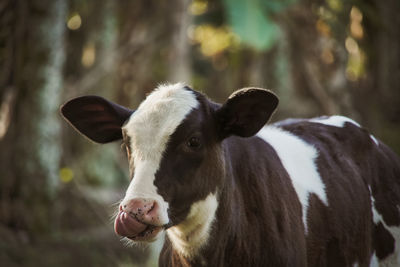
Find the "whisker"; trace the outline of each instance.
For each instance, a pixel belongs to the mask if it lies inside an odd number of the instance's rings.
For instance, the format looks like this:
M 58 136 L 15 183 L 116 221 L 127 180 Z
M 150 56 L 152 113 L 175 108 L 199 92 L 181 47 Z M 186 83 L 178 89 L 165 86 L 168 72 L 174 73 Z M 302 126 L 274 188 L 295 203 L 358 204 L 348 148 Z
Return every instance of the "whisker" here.
M 111 207 L 115 207 L 120 206 L 118 205 L 122 202 L 123 198 L 121 198 L 121 199 L 117 201 L 114 203 L 110 204 Z
M 113 223 L 115 220 L 119 212 L 118 210 L 117 210 L 112 213 L 114 214 L 111 214 L 109 219 L 110 223 Z
M 144 251 L 149 247 L 149 243 L 145 242 L 136 242 L 131 240 L 131 239 L 124 237 L 122 237 L 121 240 L 121 242 L 123 242 L 125 246 L 130 247 L 134 247 L 140 249 Z
M 110 206 L 114 208 L 114 210 L 112 214 L 110 215 L 110 219 L 109 217 L 111 223 L 113 223 L 115 220 L 119 212 L 119 207 L 118 209 L 120 202 L 121 204 L 122 199 L 118 201 L 117 202 L 110 205 Z

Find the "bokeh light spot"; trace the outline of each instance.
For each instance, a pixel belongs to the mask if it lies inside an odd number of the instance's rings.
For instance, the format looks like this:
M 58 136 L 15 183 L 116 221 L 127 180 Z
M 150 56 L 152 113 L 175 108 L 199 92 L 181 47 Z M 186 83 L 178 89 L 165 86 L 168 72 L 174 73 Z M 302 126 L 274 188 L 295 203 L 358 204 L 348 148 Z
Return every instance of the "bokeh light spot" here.
M 74 176 L 72 169 L 65 167 L 63 168 L 61 168 L 59 172 L 60 179 L 62 182 L 67 183 L 71 182 Z
M 76 30 L 80 28 L 82 23 L 82 20 L 80 15 L 76 13 L 68 19 L 67 25 L 68 29 L 72 30 Z
M 94 63 L 96 58 L 96 51 L 94 43 L 90 42 L 83 47 L 83 49 L 81 61 L 83 66 L 87 68 L 91 67 Z
M 318 19 L 318 21 L 316 23 L 316 27 L 317 31 L 321 33 L 323 35 L 328 37 L 331 36 L 331 30 L 329 26 L 329 25 L 326 24 L 322 19 Z
M 351 19 L 356 21 L 361 22 L 363 17 L 362 13 L 361 12 L 357 7 L 353 6 L 351 9 L 350 16 Z
M 340 11 L 344 8 L 343 7 L 342 1 L 338 0 L 327 0 L 328 5 L 332 10 L 336 11 Z
M 345 41 L 345 46 L 347 51 L 351 54 L 357 54 L 359 52 L 359 48 L 357 43 L 353 38 L 349 37 L 347 37 Z
M 193 15 L 200 15 L 204 14 L 207 10 L 208 4 L 208 2 L 203 0 L 196 0 L 192 2 L 189 7 L 189 12 Z
M 364 31 L 362 25 L 362 20 L 363 16 L 361 12 L 357 7 L 353 6 L 350 13 L 350 31 L 352 36 L 357 39 L 362 39 L 364 34 Z
M 194 28 L 193 33 L 187 34 L 192 37 L 194 43 L 200 44 L 200 49 L 203 55 L 210 57 L 218 54 L 224 51 L 234 44 L 237 39 L 235 38 L 233 33 L 226 27 L 216 27 L 209 25 L 200 25 Z

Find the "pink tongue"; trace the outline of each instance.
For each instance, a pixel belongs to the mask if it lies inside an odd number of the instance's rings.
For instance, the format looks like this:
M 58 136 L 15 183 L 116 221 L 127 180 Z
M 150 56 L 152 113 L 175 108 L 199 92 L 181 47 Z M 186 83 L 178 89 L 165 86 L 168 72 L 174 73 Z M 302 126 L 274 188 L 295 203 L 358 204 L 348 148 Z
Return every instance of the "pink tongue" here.
M 134 218 L 125 212 L 121 211 L 119 211 L 114 223 L 114 229 L 117 234 L 121 236 L 128 237 L 133 237 L 144 231 L 146 228 L 148 226 L 139 222 Z

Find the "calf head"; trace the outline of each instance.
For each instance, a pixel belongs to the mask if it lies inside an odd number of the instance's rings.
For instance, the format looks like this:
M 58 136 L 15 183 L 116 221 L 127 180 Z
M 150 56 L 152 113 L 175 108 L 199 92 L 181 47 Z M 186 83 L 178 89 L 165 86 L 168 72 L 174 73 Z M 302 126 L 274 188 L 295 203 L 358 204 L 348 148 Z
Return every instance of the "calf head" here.
M 66 103 L 61 109 L 63 116 L 81 133 L 96 142 L 104 143 L 123 138 L 128 155 L 131 180 L 124 197 L 119 206 L 119 212 L 115 220 L 115 232 L 134 241 L 154 241 L 162 230 L 168 229 L 168 234 L 171 239 L 178 239 L 190 233 L 198 233 L 199 243 L 206 237 L 218 206 L 218 193 L 225 181 L 225 154 L 223 140 L 233 134 L 244 138 L 255 134 L 266 124 L 278 103 L 277 97 L 268 90 L 253 88 L 242 89 L 236 92 L 222 105 L 211 102 L 203 95 L 181 84 L 161 86 L 152 92 L 141 104 L 135 112 L 96 96 L 86 96 L 74 99 Z

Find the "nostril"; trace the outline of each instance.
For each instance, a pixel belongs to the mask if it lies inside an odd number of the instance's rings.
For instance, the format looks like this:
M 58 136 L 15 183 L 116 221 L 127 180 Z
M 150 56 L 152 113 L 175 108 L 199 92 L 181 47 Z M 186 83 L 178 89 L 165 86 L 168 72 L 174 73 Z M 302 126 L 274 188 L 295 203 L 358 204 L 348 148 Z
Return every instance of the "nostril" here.
M 150 220 L 153 221 L 155 217 L 156 218 L 157 218 L 158 212 L 158 206 L 156 202 L 152 202 L 151 205 L 150 204 L 146 213 L 146 217 Z
M 148 213 L 150 213 L 155 207 L 155 202 L 153 202 L 147 212 Z
M 120 211 L 123 212 L 139 221 L 150 223 L 154 222 L 154 220 L 157 220 L 157 217 L 159 210 L 156 200 L 141 198 L 134 198 L 136 199 L 132 199 L 125 201 L 120 206 Z

